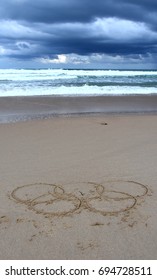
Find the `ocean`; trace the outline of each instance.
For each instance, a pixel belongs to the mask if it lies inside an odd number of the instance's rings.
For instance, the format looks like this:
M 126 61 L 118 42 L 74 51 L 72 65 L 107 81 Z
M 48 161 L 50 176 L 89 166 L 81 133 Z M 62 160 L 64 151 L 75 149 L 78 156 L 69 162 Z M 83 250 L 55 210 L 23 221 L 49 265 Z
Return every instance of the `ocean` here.
M 157 71 L 151 70 L 88 70 L 45 69 L 0 69 L 0 97 L 17 96 L 90 96 L 131 95 L 153 95 L 157 94 Z

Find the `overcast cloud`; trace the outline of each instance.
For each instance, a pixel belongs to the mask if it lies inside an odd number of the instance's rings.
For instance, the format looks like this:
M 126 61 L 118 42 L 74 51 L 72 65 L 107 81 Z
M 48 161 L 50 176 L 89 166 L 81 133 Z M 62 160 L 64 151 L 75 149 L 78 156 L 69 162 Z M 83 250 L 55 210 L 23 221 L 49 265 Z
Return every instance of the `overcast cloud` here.
M 88 68 L 92 67 L 105 68 L 156 68 L 157 50 L 157 0 L 55 0 L 1 0 L 0 11 L 0 67 L 75 67 L 84 67 Z

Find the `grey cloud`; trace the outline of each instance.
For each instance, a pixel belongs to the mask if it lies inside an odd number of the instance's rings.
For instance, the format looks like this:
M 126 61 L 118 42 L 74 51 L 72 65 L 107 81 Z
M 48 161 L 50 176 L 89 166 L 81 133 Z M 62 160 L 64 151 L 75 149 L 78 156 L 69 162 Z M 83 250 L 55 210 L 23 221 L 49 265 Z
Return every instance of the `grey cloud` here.
M 54 58 L 59 54 L 68 54 L 73 53 L 85 56 L 94 53 L 107 54 L 113 56 L 117 55 L 137 57 L 142 54 L 145 58 L 149 52 L 155 56 L 157 52 L 156 48 L 157 44 L 157 0 L 99 0 L 95 1 L 87 0 L 40 0 L 36 1 L 28 0 L 1 0 L 0 13 L 0 38 L 1 56 L 12 57 L 17 59 L 30 60 L 34 58 L 47 57 Z
M 154 11 L 157 7 L 156 0 L 152 1 L 128 0 L 127 1 L 123 0 L 99 0 L 95 1 L 87 0 L 40 0 L 36 1 L 28 0 L 1 0 L 1 4 L 0 13 L 1 17 L 8 19 L 18 20 L 32 22 L 46 22 L 50 23 L 59 22 L 87 22 L 91 21 L 96 17 L 116 17 L 140 20 L 142 20 L 146 17 L 148 13 Z

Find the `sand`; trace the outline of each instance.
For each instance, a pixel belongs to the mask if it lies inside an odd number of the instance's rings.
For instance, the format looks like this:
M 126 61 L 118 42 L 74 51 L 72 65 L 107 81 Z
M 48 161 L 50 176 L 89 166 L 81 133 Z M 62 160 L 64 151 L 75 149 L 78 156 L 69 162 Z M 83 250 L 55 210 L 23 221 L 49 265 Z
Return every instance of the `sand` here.
M 109 115 L 105 114 L 85 116 L 73 116 L 21 122 L 0 124 L 0 249 L 0 259 L 86 259 L 157 259 L 157 224 L 156 220 L 157 204 L 157 174 L 156 170 L 157 162 L 157 115 L 150 115 L 146 114 L 118 115 Z
M 0 123 L 3 123 L 21 121 L 31 119 L 49 118 L 53 116 L 86 114 L 98 114 L 102 113 L 109 114 L 125 114 L 123 113 L 137 114 L 142 113 L 157 114 L 157 95 L 150 95 L 114 96 L 83 96 L 82 97 L 78 96 L 74 97 L 66 96 L 47 96 L 13 97 L 0 97 Z

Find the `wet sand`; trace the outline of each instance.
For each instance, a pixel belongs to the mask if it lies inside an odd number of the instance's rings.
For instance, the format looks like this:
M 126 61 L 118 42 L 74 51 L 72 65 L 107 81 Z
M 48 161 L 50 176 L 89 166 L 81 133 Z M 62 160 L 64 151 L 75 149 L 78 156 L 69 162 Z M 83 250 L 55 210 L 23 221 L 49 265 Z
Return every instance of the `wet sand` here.
M 46 96 L 24 97 L 0 97 L 0 123 L 15 122 L 20 120 L 37 119 L 48 118 L 56 116 L 76 114 L 101 114 L 103 113 L 108 114 L 141 113 L 150 113 L 157 114 L 157 96 L 155 95 L 150 96 L 146 95 L 137 95 L 133 96 L 105 96 L 83 97 L 64 97 Z
M 12 123 L 0 123 L 0 130 L 0 223 L 0 259 L 144 259 L 157 259 L 157 239 L 156 235 L 157 229 L 156 217 L 157 207 L 157 191 L 156 187 L 157 177 L 156 169 L 157 163 L 157 115 L 152 114 L 117 114 L 113 115 L 107 114 L 63 117 Z M 9 109 L 15 101 L 11 100 L 5 106 Z

